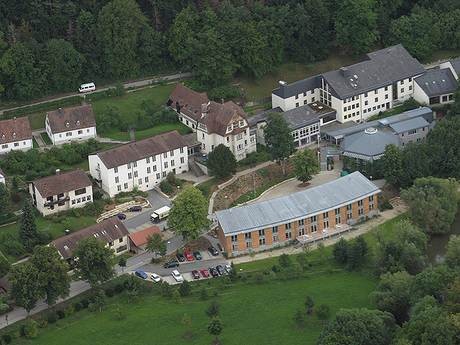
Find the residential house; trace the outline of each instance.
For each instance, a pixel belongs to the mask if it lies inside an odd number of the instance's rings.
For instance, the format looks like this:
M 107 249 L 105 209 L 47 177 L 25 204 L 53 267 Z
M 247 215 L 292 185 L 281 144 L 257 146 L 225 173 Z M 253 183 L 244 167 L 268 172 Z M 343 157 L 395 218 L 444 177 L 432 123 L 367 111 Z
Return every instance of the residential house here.
M 159 227 L 155 226 L 151 226 L 142 230 L 134 232 L 129 234 L 130 245 L 131 251 L 138 253 L 144 252 L 148 243 L 149 238 L 155 234 L 159 234 L 161 233 L 161 229 Z
M 67 108 L 60 108 L 57 110 L 48 112 L 46 115 L 45 124 L 46 131 L 53 144 L 56 145 L 67 143 L 74 141 L 82 141 L 97 137 L 96 136 L 96 123 L 94 113 L 91 105 L 88 104 L 79 106 Z
M 57 170 L 55 175 L 45 177 L 37 179 L 29 183 L 29 192 L 32 198 L 34 205 L 43 216 L 47 216 L 58 212 L 65 211 L 75 208 L 80 208 L 85 206 L 93 201 L 93 197 L 92 184 L 89 178 L 85 172 L 81 170 L 76 170 L 65 172 L 61 172 Z
M 414 78 L 424 73 L 425 69 L 416 59 L 412 57 L 401 44 L 367 54 L 367 59 L 361 62 L 290 84 L 281 81 L 279 87 L 272 92 L 272 108 L 279 107 L 285 111 L 310 103 L 318 101 L 336 110 L 336 120 L 341 123 L 351 121 L 360 122 L 375 114 L 390 109 L 395 105 L 413 97 L 414 91 Z
M 437 68 L 428 70 L 426 73 L 416 78 L 415 79 L 414 99 L 421 104 L 434 106 L 433 105 L 450 103 L 454 102 L 454 94 L 458 87 L 458 83 L 451 69 L 449 68 L 443 68 L 441 69 Z
M 282 197 L 216 212 L 218 224 L 217 233 L 226 253 L 230 256 L 234 256 L 285 245 L 296 239 L 306 242 L 320 239 L 335 233 L 339 233 L 358 221 L 377 214 L 380 189 L 359 172 L 355 172 L 330 182 Z
M 94 225 L 61 237 L 53 241 L 50 245 L 56 248 L 64 260 L 71 262 L 75 259 L 74 253 L 78 246 L 79 242 L 85 239 L 93 237 L 98 240 L 102 241 L 108 248 L 113 249 L 115 255 L 120 255 L 129 251 L 130 245 L 128 237 L 129 233 L 123 223 L 116 217 L 112 217 Z
M 220 103 L 210 101 L 205 93 L 198 93 L 186 87 L 181 84 L 177 84 L 170 96 L 167 104 L 173 108 L 178 114 L 180 121 L 191 128 L 196 132 L 196 138 L 201 144 L 202 151 L 207 154 L 220 144 L 227 146 L 232 152 L 237 160 L 244 159 L 248 153 L 256 152 L 256 136 L 251 134 L 249 128 L 245 112 L 240 106 L 231 101 Z
M 23 117 L 19 118 L 16 118 L 5 120 L 0 121 L 0 154 L 5 154 L 13 150 L 19 150 L 26 151 L 34 147 L 33 146 L 32 133 L 28 117 Z
M 152 189 L 165 179 L 168 173 L 178 174 L 188 171 L 188 163 L 187 144 L 181 135 L 176 131 L 172 131 L 142 140 L 133 142 L 93 154 L 88 157 L 89 161 L 90 174 L 101 186 L 104 191 L 111 197 L 121 192 L 128 192 L 136 188 L 140 190 L 145 191 Z

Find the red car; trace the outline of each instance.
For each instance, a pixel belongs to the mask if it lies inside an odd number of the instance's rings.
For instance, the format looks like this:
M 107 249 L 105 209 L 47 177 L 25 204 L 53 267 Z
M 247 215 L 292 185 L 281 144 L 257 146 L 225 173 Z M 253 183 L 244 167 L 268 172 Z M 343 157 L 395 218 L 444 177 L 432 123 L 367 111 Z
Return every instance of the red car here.
M 202 277 L 204 278 L 208 278 L 209 276 L 209 271 L 206 269 L 202 269 L 199 271 Z
M 187 261 L 194 261 L 195 259 L 192 253 L 188 251 L 184 251 L 184 255 Z

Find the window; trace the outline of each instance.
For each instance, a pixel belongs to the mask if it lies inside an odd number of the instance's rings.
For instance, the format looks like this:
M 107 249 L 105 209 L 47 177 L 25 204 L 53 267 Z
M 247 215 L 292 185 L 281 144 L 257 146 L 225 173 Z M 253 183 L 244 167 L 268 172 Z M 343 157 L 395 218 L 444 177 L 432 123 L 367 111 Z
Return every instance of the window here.
M 165 152 L 164 154 L 163 152 L 163 157 L 166 158 L 167 158 L 167 152 Z
M 8 144 L 3 144 L 2 147 L 2 149 L 7 149 L 8 148 Z
M 72 205 L 76 204 L 75 203 L 75 200 L 72 200 Z M 121 191 L 121 187 L 122 186 L 117 186 L 120 187 L 119 191 L 120 189 Z
M 181 154 L 184 153 L 184 150 L 182 146 L 180 149 L 180 152 Z
M 133 162 L 133 167 L 137 167 L 137 162 Z
M 346 112 L 347 110 L 346 106 L 345 108 L 344 106 L 343 111 Z
M 286 241 L 287 240 L 292 238 L 292 234 L 291 231 L 287 231 L 285 234 Z
M 118 167 L 115 167 L 114 169 L 114 173 L 118 173 Z
M 78 134 L 80 135 L 84 133 L 83 132 L 82 130 L 78 130 Z
M 408 81 L 411 82 L 412 80 L 411 76 L 409 79 L 408 77 Z
M 119 238 L 119 243 L 122 243 L 123 242 L 123 238 Z
M 138 177 L 138 172 L 136 171 L 134 171 L 134 176 L 135 178 Z
M 124 189 L 128 189 L 128 183 L 124 183 Z
M 145 177 L 144 181 L 146 182 L 144 183 L 148 183 L 149 181 L 149 177 Z
M 147 174 L 150 174 L 151 172 L 151 168 L 149 167 L 147 167 Z
M 310 218 L 310 222 L 312 223 L 316 223 L 317 221 L 317 216 L 316 215 L 311 217 Z
M 248 233 L 243 234 L 245 235 L 245 239 L 251 239 L 252 237 L 250 232 Z
M 237 242 L 237 235 L 231 235 L 231 241 L 233 242 Z
M 368 93 L 366 93 L 368 92 L 364 93 L 364 97 L 368 97 Z
M 82 197 L 82 202 L 86 201 L 86 197 Z
M 172 150 L 171 149 L 170 154 L 171 157 L 174 156 L 174 150 Z
M 180 160 L 180 161 L 182 165 L 185 161 L 184 157 L 181 157 Z
M 376 94 L 378 94 L 378 89 L 373 92 Z
M 138 179 L 138 184 L 141 185 L 142 183 L 142 178 Z
M 297 102 L 295 106 L 298 107 L 299 107 L 299 103 Z
M 385 86 L 384 90 L 387 91 L 388 91 L 388 86 Z
M 358 206 L 361 207 L 363 206 L 363 200 L 359 200 L 358 202 Z
M 375 98 L 375 103 L 378 103 L 378 97 Z
M 279 232 L 278 231 L 278 226 L 273 226 L 272 228 L 272 232 L 275 233 Z
M 156 179 L 160 179 L 161 177 L 160 173 L 157 173 L 156 175 Z
M 328 212 L 324 212 L 323 214 L 323 218 L 326 219 L 330 218 L 329 217 L 329 213 Z
M 121 185 L 118 185 L 117 188 L 118 191 L 121 191 Z M 73 202 L 74 204 L 74 201 Z
M 317 224 L 312 224 L 311 227 L 311 232 L 313 233 L 317 232 Z
M 329 228 L 329 221 L 328 220 L 324 220 L 323 223 L 323 228 L 325 229 Z
M 152 162 L 155 162 L 156 160 L 156 156 L 152 156 Z
M 117 175 L 115 178 L 115 183 L 119 183 L 119 178 Z
M 170 163 L 171 167 L 174 166 L 175 166 L 175 162 L 173 159 Z
M 299 97 L 299 95 L 296 95 L 295 97 L 296 101 Z
M 66 135 L 67 137 L 72 136 L 72 132 L 67 132 Z
M 162 173 L 162 177 L 166 177 L 166 175 L 167 175 L 165 171 L 163 172 Z
M 153 166 L 152 169 L 153 172 L 156 172 L 157 171 L 157 167 L 155 166 Z
M 260 239 L 259 237 L 259 245 L 265 245 L 265 237 L 261 237 Z
M 411 129 L 413 130 L 409 130 L 408 133 L 409 135 L 416 134 L 417 133 L 417 129 Z
M 408 89 L 411 90 L 412 90 L 412 85 L 409 85 Z
M 149 164 L 150 162 L 150 157 L 147 157 L 146 159 L 146 163 Z
M 361 208 L 359 208 L 358 211 L 358 215 L 360 216 L 364 214 L 364 210 Z
M 91 195 L 88 195 L 87 198 L 88 201 L 91 200 Z
M 372 194 L 371 196 L 369 196 L 368 200 L 370 201 L 368 202 L 373 202 L 374 201 L 374 197 Z
M 368 105 L 368 101 L 366 100 L 364 104 L 365 105 L 367 106 Z
M 389 95 L 388 97 L 388 94 L 385 94 L 385 99 L 388 99 Z
M 265 232 L 264 229 L 258 231 L 259 236 L 265 236 Z
M 168 162 L 164 162 L 164 167 L 165 169 L 168 168 Z
M 290 223 L 286 223 L 285 225 L 285 229 L 288 230 L 289 229 L 290 231 L 292 224 Z
M 404 88 L 401 88 L 401 93 L 404 93 Z
M 405 84 L 404 83 L 404 80 L 401 80 L 401 85 Z
M 86 188 L 83 188 L 75 190 L 75 195 L 80 195 L 86 193 Z
M 299 227 L 300 226 L 304 226 L 304 222 L 305 220 L 304 219 L 300 219 L 298 222 Z
M 132 168 L 131 167 L 131 163 L 128 163 L 127 166 L 128 169 Z

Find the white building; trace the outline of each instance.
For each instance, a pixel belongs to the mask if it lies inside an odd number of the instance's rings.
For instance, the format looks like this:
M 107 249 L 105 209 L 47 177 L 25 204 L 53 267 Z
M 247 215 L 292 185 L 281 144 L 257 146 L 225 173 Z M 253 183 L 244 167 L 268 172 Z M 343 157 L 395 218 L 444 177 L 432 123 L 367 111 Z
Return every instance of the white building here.
M 413 97 L 414 91 L 414 78 L 425 72 L 423 66 L 414 58 L 410 55 L 402 45 L 397 45 L 367 54 L 367 60 L 345 67 L 290 84 L 280 81 L 280 87 L 272 91 L 272 108 L 280 107 L 284 111 L 292 109 L 318 100 L 336 111 L 336 120 L 342 123 L 349 121 L 364 121 L 369 117 L 383 111 L 390 109 L 395 105 Z
M 0 168 L 0 183 L 6 184 L 6 176 Z
M 93 201 L 92 183 L 85 172 L 81 170 L 77 170 L 65 172 L 61 172 L 57 170 L 55 175 L 44 177 L 29 183 L 29 192 L 32 198 L 34 205 L 43 216 L 49 215 L 74 208 L 79 208 L 85 206 Z
M 23 117 L 19 118 L 16 118 L 0 121 L 0 154 L 5 154 L 13 150 L 19 150 L 26 151 L 34 147 L 33 146 L 32 133 L 28 117 Z
M 168 173 L 178 174 L 188 171 L 188 163 L 187 144 L 180 134 L 176 130 L 139 141 L 123 145 L 88 156 L 89 160 L 90 173 L 93 178 L 99 182 L 103 190 L 111 197 L 121 192 L 128 192 L 136 188 L 140 190 L 145 191 L 152 189 L 165 179 Z
M 201 144 L 202 151 L 207 154 L 220 144 L 227 146 L 235 156 L 237 160 L 244 159 L 248 153 L 256 152 L 256 136 L 250 133 L 246 115 L 243 109 L 232 101 L 221 103 L 210 101 L 205 93 L 198 93 L 186 87 L 181 84 L 177 84 L 170 96 L 168 103 L 178 114 L 180 121 L 191 128 L 196 132 L 196 138 Z
M 449 68 L 443 68 L 441 69 L 437 68 L 428 70 L 424 75 L 415 78 L 415 82 L 414 99 L 418 102 L 424 105 L 433 105 L 450 103 L 454 102 L 454 94 L 458 86 L 457 81 L 451 69 Z
M 96 129 L 96 124 L 94 114 L 91 105 L 84 105 L 80 106 L 67 108 L 60 108 L 57 110 L 46 113 L 45 125 L 46 131 L 53 144 L 56 145 L 67 143 L 74 141 L 82 141 L 95 138 L 97 134 Z
M 116 216 L 108 219 L 104 220 L 99 223 L 56 239 L 50 245 L 56 247 L 62 258 L 70 262 L 74 259 L 74 252 L 77 248 L 80 241 L 92 237 L 104 243 L 109 248 L 113 250 L 115 255 L 120 255 L 129 251 L 130 247 L 128 238 L 129 232 L 121 221 Z

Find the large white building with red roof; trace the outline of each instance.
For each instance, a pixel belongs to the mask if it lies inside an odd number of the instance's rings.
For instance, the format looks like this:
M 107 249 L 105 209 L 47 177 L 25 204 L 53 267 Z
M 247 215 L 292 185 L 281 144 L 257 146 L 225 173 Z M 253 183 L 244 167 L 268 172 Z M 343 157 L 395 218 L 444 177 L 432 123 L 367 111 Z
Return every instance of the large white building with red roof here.
M 0 154 L 5 154 L 13 150 L 19 150 L 26 151 L 33 148 L 32 133 L 29 121 L 27 117 L 23 117 L 19 118 L 16 118 L 0 121 Z

